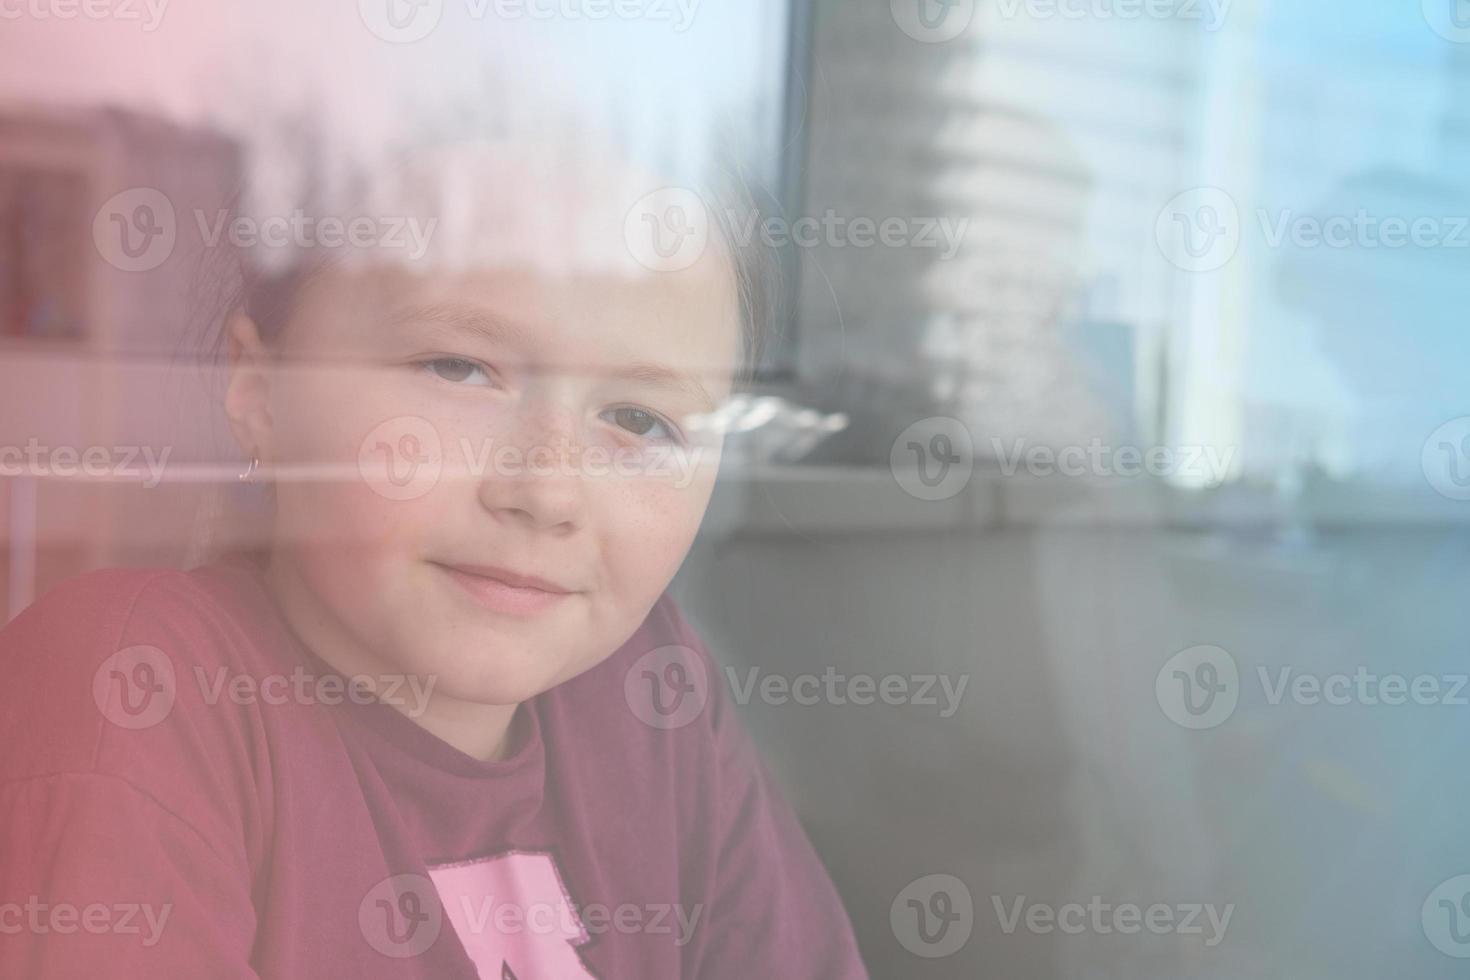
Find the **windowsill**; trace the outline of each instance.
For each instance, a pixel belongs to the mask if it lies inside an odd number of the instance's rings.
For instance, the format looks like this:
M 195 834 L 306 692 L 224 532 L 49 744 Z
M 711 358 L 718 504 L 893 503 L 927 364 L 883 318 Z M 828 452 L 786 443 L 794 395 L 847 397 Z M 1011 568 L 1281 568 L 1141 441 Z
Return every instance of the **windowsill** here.
M 1389 488 L 1323 482 L 1288 501 L 1264 487 L 1234 486 L 1216 490 L 1188 491 L 1148 477 L 1089 480 L 1063 477 L 1045 478 L 976 472 L 961 493 L 942 501 L 924 501 L 906 492 L 889 470 L 871 467 L 764 466 L 722 474 L 708 523 L 715 532 L 761 535 L 910 532 L 953 530 L 981 531 L 1020 527 L 1117 527 L 1203 529 L 1219 527 L 1342 526 L 1470 526 L 1470 503 L 1442 498 L 1427 488 Z

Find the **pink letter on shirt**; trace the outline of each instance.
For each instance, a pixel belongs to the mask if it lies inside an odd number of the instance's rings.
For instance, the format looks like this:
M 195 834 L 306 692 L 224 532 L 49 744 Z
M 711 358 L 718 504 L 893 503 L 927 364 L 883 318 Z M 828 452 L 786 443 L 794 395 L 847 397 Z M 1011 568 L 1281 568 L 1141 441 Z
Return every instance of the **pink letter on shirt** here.
M 567 893 L 552 857 L 544 853 L 513 852 L 485 859 L 433 868 L 429 870 L 448 917 L 482 980 L 595 979 L 574 949 L 590 939 Z

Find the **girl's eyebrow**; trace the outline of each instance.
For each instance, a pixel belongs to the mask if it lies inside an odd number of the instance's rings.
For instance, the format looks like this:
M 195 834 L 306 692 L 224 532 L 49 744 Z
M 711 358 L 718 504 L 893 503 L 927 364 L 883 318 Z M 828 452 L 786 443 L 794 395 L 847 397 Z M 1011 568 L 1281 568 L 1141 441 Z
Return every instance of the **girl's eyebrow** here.
M 716 401 L 705 386 L 695 376 L 678 372 L 662 365 L 643 362 L 609 372 L 612 377 L 624 379 L 643 386 L 682 393 L 696 399 L 707 412 L 715 412 Z
M 438 304 L 427 304 L 393 311 L 384 321 L 388 327 L 412 324 L 434 324 L 452 328 L 458 331 L 477 334 L 490 341 L 500 344 L 519 345 L 530 339 L 530 331 L 522 325 L 476 307 Z

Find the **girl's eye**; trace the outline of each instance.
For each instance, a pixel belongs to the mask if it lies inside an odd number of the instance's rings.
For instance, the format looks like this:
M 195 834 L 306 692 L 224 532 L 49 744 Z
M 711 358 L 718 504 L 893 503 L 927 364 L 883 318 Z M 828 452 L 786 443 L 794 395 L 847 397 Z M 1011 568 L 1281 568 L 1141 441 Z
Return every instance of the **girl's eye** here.
M 602 416 L 621 428 L 639 437 L 659 441 L 679 441 L 669 424 L 653 413 L 636 407 L 622 407 L 607 411 Z
M 443 357 L 421 362 L 421 366 L 443 380 L 457 384 L 490 385 L 494 383 L 485 368 L 476 362 L 462 358 L 452 357 Z

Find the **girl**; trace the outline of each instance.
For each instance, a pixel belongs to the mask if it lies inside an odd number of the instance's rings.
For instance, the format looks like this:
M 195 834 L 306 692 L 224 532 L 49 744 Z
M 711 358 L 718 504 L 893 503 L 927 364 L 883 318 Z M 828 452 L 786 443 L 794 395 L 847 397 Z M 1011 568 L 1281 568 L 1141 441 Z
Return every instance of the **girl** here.
M 242 477 L 269 494 L 265 547 L 193 568 L 95 571 L 55 589 L 0 633 L 8 703 L 0 722 L 0 824 L 6 844 L 0 899 L 0 975 L 11 977 L 509 978 L 862 977 L 864 972 L 836 892 L 733 713 L 708 653 L 664 592 L 694 539 L 718 469 L 720 434 L 701 424 L 744 375 L 765 317 L 750 253 L 718 235 L 720 210 L 608 166 L 572 166 L 565 155 L 457 149 L 428 154 L 367 187 L 372 210 L 318 210 L 311 221 L 277 222 L 295 237 L 242 261 L 239 295 L 223 322 L 230 364 L 223 408 L 247 461 Z

